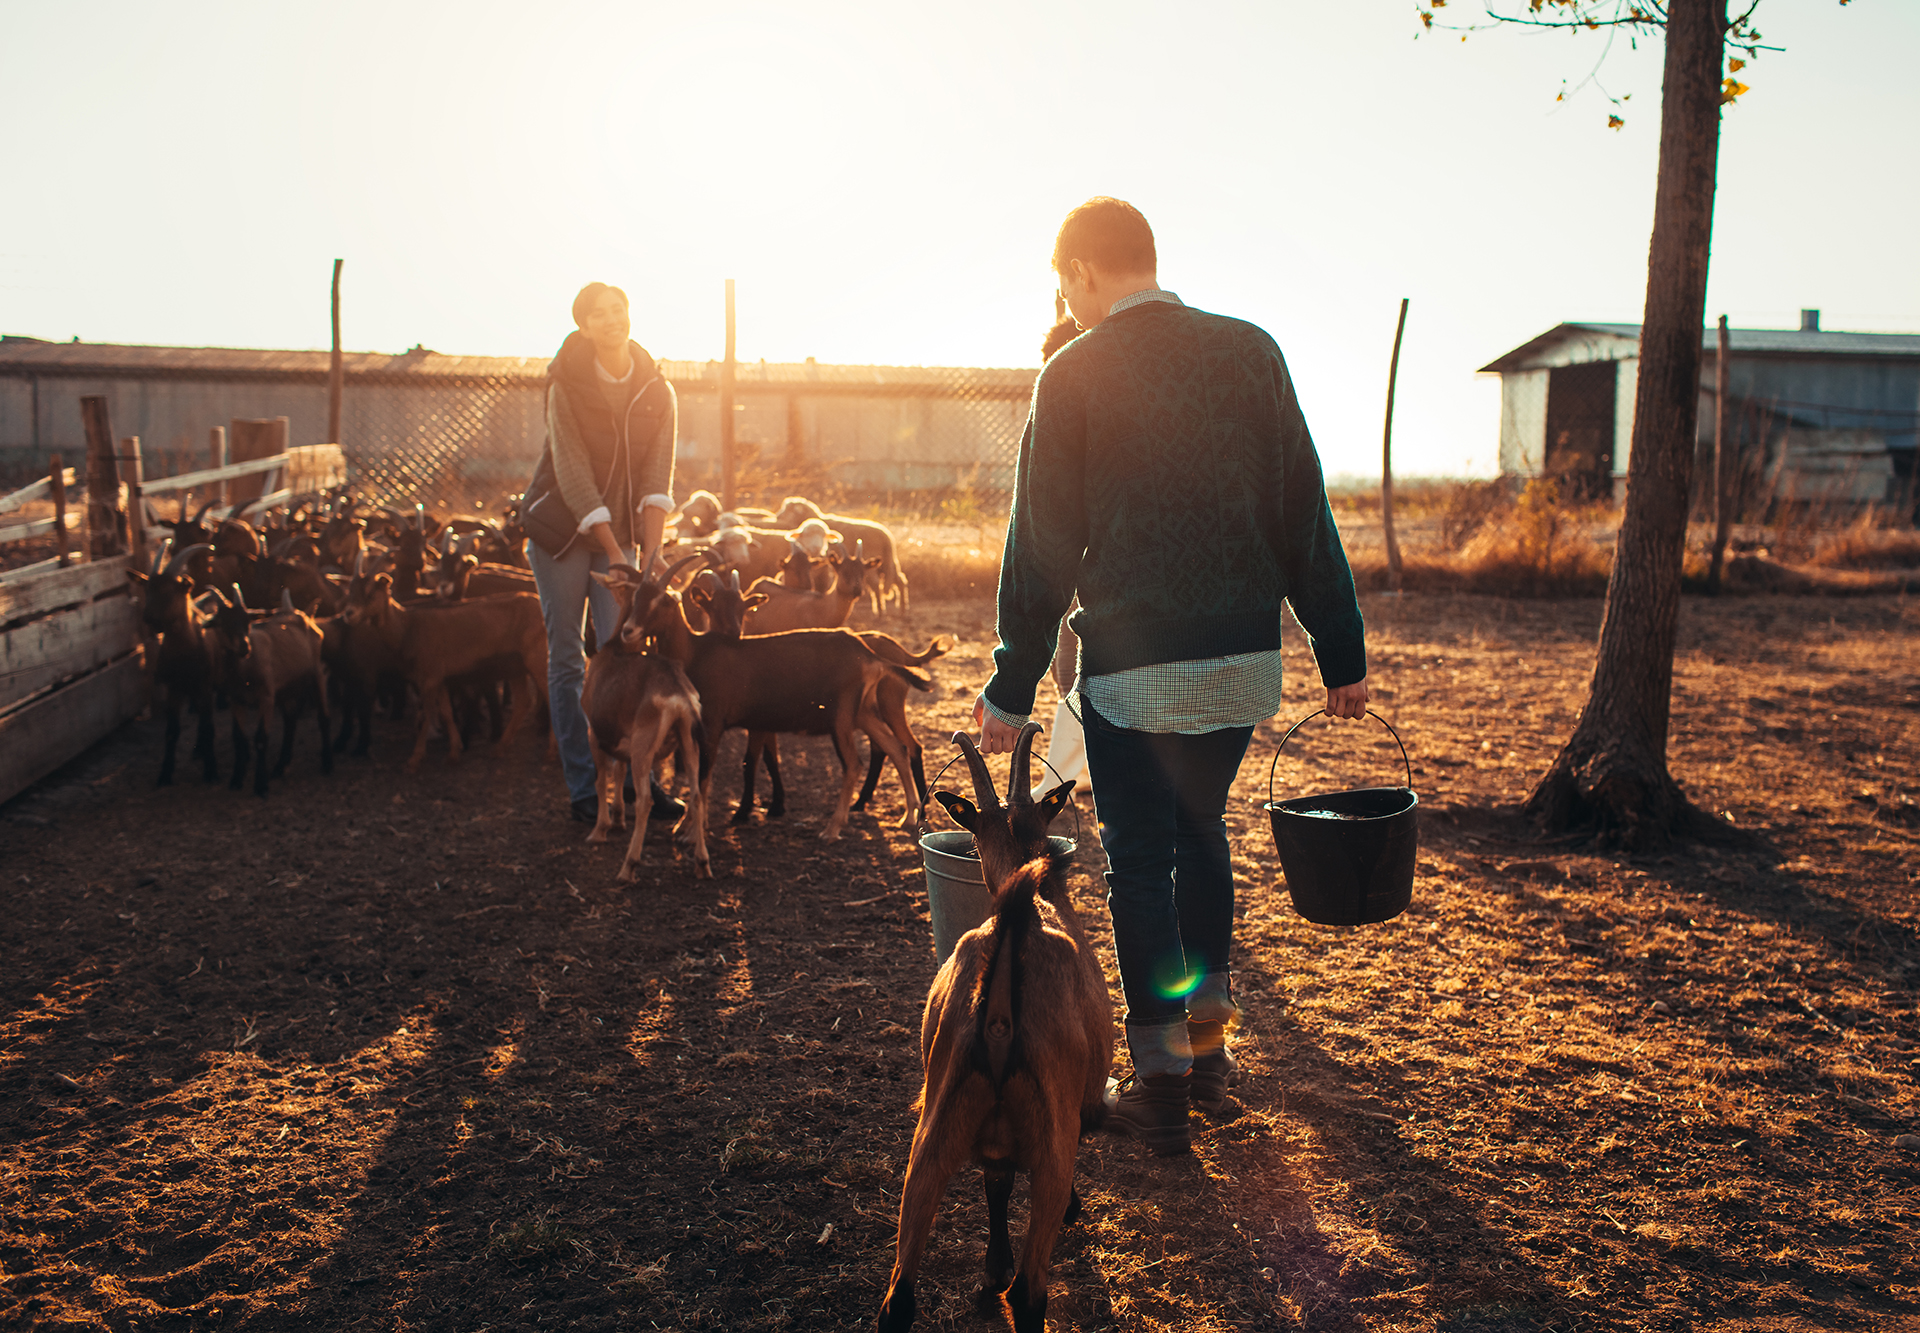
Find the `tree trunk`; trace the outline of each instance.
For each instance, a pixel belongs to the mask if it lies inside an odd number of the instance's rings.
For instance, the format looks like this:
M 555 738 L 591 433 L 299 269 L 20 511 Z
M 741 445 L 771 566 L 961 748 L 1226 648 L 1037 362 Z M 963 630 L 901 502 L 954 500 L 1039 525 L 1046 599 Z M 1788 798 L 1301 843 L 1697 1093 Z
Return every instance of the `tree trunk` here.
M 1659 845 L 1699 817 L 1670 774 L 1666 762 L 1672 671 L 1697 424 L 1704 312 L 1717 162 L 1723 36 L 1726 30 L 1726 0 L 1673 0 L 1668 8 L 1657 190 L 1625 511 L 1617 543 L 1589 699 L 1570 738 L 1528 800 L 1527 813 L 1548 831 L 1585 830 L 1633 849 Z

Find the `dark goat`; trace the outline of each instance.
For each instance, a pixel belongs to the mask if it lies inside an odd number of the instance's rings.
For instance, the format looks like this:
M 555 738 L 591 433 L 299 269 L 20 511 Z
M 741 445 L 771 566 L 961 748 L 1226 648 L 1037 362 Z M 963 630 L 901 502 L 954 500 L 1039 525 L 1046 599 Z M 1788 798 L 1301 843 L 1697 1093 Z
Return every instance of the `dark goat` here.
M 202 760 L 205 781 L 218 780 L 214 735 L 212 665 L 203 631 L 208 616 L 194 601 L 194 566 L 204 569 L 211 555 L 210 547 L 203 544 L 187 547 L 167 561 L 165 544 L 157 553 L 147 574 L 130 571 L 130 576 L 143 592 L 143 620 L 160 638 L 153 665 L 153 680 L 167 717 L 158 785 L 167 785 L 173 780 L 182 709 L 190 704 L 198 718 L 193 756 Z
M 243 786 L 249 755 L 244 715 L 252 714 L 254 723 L 250 754 L 255 766 L 254 792 L 263 797 L 268 793 L 267 749 L 269 716 L 277 709 L 282 715 L 282 748 L 273 776 L 283 775 L 291 760 L 297 719 L 310 699 L 318 712 L 322 772 L 332 773 L 332 749 L 321 632 L 315 622 L 284 601 L 281 611 L 273 613 L 248 609 L 236 585 L 232 598 L 215 588 L 216 606 L 204 629 L 214 682 L 228 698 L 232 719 L 234 769 L 229 785 L 236 790 Z
M 983 760 L 965 733 L 955 733 L 973 777 L 977 805 L 947 790 L 935 796 L 972 833 L 995 908 L 991 921 L 963 935 L 931 986 L 923 1018 L 921 1047 L 926 1074 L 901 1200 L 895 1264 L 876 1327 L 883 1333 L 903 1333 L 915 1320 L 914 1284 L 942 1194 L 951 1175 L 970 1158 L 983 1166 L 990 1229 L 983 1295 L 1006 1293 L 1017 1333 L 1039 1333 L 1044 1328 L 1051 1252 L 1060 1228 L 1079 1212 L 1073 1178 L 1077 1139 L 1101 1122 L 1112 1047 L 1111 1002 L 1097 960 L 1069 899 L 1063 863 L 1047 855 L 1046 828 L 1069 801 L 1073 783 L 1062 783 L 1035 803 L 1029 788 L 1031 747 L 1039 726 L 1029 723 L 1016 743 L 1005 806 L 1001 805 Z M 1029 1222 L 1017 1276 L 1007 1226 L 1007 1207 L 1017 1169 L 1029 1173 Z
M 683 665 L 701 699 L 704 736 L 700 774 L 709 810 L 713 758 L 721 738 L 728 729 L 832 735 L 843 773 L 840 795 L 821 837 L 830 840 L 840 837 L 857 780 L 854 730 L 865 730 L 905 774 L 907 756 L 874 707 L 874 692 L 889 673 L 921 690 L 931 689 L 930 677 L 913 668 L 886 663 L 855 635 L 838 629 L 801 630 L 742 639 L 738 630 L 748 602 L 734 578 L 716 594 L 690 588 L 687 596 L 708 613 L 714 627 L 706 634 L 693 634 L 677 600 L 660 597 L 647 622 L 665 654 Z

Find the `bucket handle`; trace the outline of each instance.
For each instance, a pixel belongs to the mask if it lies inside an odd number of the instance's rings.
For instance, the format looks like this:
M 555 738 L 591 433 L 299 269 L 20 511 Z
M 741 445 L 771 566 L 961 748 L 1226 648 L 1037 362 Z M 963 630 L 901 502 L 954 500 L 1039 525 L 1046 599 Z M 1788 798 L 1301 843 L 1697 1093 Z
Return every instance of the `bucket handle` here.
M 915 830 L 916 838 L 924 837 L 935 830 L 925 815 L 932 807 L 931 793 L 953 765 L 965 757 L 963 753 L 951 757 L 928 784 L 929 799 Z M 1069 798 L 1068 807 L 1073 810 L 1076 846 L 1082 839 L 1082 831 L 1076 803 Z M 1064 781 L 1059 773 L 1043 755 L 1035 755 L 1057 782 Z
M 1273 782 L 1279 756 L 1285 745 L 1300 726 L 1316 717 L 1329 714 L 1323 707 L 1293 723 L 1276 749 L 1269 771 L 1269 805 L 1273 804 Z M 1411 767 L 1404 745 L 1396 730 L 1378 714 L 1367 708 L 1365 715 L 1376 719 L 1386 727 L 1400 749 L 1406 769 L 1408 790 L 1413 790 Z

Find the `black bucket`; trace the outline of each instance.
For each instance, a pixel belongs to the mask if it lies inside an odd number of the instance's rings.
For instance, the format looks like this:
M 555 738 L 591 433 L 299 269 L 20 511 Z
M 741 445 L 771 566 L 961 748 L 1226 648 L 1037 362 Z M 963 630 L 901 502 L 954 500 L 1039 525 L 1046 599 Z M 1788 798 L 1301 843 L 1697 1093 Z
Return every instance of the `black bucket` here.
M 1407 773 L 1406 787 L 1369 788 L 1272 800 L 1272 782 L 1279 754 L 1299 726 L 1326 711 L 1321 709 L 1293 724 L 1280 743 L 1270 767 L 1268 810 L 1276 847 L 1296 912 L 1309 921 L 1326 925 L 1358 925 L 1388 921 L 1410 905 L 1417 855 L 1417 794 L 1412 790 L 1410 762 L 1396 730 L 1369 709 L 1366 715 L 1382 722 L 1400 747 Z

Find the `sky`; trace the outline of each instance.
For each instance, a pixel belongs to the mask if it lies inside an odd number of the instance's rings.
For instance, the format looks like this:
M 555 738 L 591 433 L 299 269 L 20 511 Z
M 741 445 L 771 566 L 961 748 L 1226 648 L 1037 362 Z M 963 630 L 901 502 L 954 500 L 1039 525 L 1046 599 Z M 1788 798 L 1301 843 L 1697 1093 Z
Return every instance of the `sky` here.
M 1328 473 L 1377 472 L 1388 363 L 1400 298 L 1411 299 L 1393 426 L 1396 475 L 1488 474 L 1495 469 L 1499 384 L 1475 369 L 1563 320 L 1640 321 L 1658 148 L 1660 41 L 1515 29 L 1423 34 L 1411 0 L 1277 0 L 1199 5 L 976 0 L 968 5 L 434 1 L 292 5 L 1 0 L 0 78 L 12 127 L 0 146 L 0 331 L 65 341 L 324 349 L 333 258 L 343 257 L 343 341 L 350 350 L 548 357 L 569 329 L 572 294 L 593 279 L 628 290 L 636 339 L 663 359 L 722 355 L 724 279 L 738 281 L 738 355 L 745 360 L 1030 367 L 1052 316 L 1051 238 L 1067 210 L 1093 194 L 1133 201 L 1155 226 L 1161 283 L 1191 304 L 1262 324 L 1284 349 Z M 1828 330 L 1920 331 L 1920 267 L 1910 253 L 1920 202 L 1911 141 L 1920 101 L 1908 67 L 1920 43 L 1918 0 L 1762 0 L 1755 18 L 1771 51 L 1740 73 L 1751 89 L 1724 116 L 1708 310 L 1740 327 L 1797 327 L 1801 307 L 1818 307 Z M 1485 21 L 1475 0 L 1453 0 L 1440 20 Z

